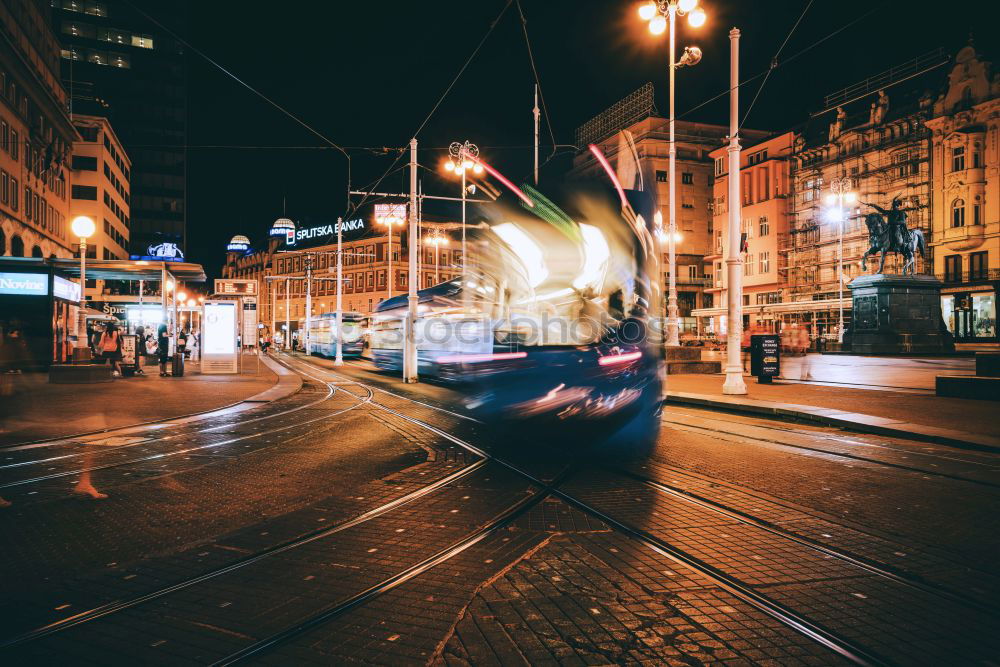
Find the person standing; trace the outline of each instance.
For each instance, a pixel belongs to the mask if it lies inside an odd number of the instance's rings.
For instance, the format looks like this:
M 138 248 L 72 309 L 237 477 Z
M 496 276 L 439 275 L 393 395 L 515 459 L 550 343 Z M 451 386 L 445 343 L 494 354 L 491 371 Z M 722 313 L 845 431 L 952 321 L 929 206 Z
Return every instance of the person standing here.
M 159 324 L 157 334 L 157 352 L 159 360 L 160 377 L 164 377 L 168 376 L 167 369 L 167 365 L 169 360 L 170 338 L 166 324 Z
M 113 322 L 108 322 L 98 344 L 98 348 L 103 358 L 111 363 L 113 371 L 113 377 L 119 377 L 121 374 L 121 335 L 116 326 Z

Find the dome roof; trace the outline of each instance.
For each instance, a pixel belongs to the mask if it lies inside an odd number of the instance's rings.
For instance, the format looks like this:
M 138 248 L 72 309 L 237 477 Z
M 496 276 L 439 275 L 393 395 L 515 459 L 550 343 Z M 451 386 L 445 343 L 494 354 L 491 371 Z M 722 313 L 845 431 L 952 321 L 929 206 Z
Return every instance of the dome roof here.
M 230 244 L 244 244 L 249 245 L 250 241 L 247 236 L 238 234 L 231 239 Z
M 227 245 L 227 252 L 244 252 L 250 250 L 250 240 L 246 235 L 236 234 Z
M 291 219 L 285 218 L 279 218 L 273 223 L 272 227 L 272 231 L 279 230 L 295 229 L 295 223 Z

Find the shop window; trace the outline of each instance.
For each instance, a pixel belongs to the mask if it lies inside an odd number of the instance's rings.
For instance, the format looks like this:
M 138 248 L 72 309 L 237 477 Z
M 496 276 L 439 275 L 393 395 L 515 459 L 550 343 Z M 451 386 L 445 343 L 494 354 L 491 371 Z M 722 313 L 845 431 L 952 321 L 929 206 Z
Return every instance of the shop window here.
M 965 224 L 965 204 L 963 199 L 956 199 L 952 205 L 952 227 L 963 227 Z
M 971 317 L 971 332 L 974 338 L 993 338 L 997 337 L 996 326 L 996 293 L 981 293 L 971 295 L 972 308 Z

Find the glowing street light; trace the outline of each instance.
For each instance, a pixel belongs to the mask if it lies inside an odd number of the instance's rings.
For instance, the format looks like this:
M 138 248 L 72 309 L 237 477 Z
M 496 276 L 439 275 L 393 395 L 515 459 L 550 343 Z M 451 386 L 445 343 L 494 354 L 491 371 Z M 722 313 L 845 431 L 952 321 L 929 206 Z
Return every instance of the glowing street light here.
M 449 159 L 445 164 L 445 168 L 448 172 L 456 174 L 461 177 L 462 217 L 462 274 L 464 278 L 466 270 L 466 219 L 467 171 L 471 169 L 476 174 L 482 174 L 484 167 L 478 162 L 479 152 L 479 147 L 467 140 L 463 142 L 452 142 L 449 146 Z
M 81 215 L 73 219 L 71 223 L 72 232 L 79 238 L 80 258 L 80 291 L 79 304 L 80 308 L 79 325 L 77 340 L 77 348 L 81 351 L 85 350 L 89 351 L 87 344 L 86 317 L 84 310 L 86 298 L 85 294 L 86 276 L 86 255 L 87 239 L 95 233 L 96 227 L 94 220 L 87 216 Z M 84 359 L 84 352 L 79 358 Z
M 388 231 L 388 285 L 388 298 L 392 298 L 393 277 L 392 258 L 392 231 L 393 225 L 401 225 L 405 224 L 405 216 L 401 217 L 393 216 L 375 218 L 377 223 L 387 227 Z
M 825 204 L 829 207 L 824 214 L 827 222 L 838 225 L 839 232 L 838 251 L 838 277 L 839 289 L 838 310 L 839 314 L 838 323 L 838 342 L 843 344 L 844 324 L 843 291 L 844 284 L 843 259 L 843 247 L 844 221 L 848 217 L 844 207 L 845 203 L 853 203 L 857 201 L 857 194 L 851 190 L 852 186 L 852 178 L 847 177 L 840 179 L 834 178 L 831 182 L 831 192 L 824 197 Z
M 435 284 L 439 284 L 441 282 L 439 272 L 440 246 L 447 246 L 449 243 L 449 238 L 446 236 L 439 233 L 433 235 L 425 238 L 425 244 L 435 247 Z
M 676 225 L 676 153 L 675 130 L 675 69 L 684 66 L 693 66 L 701 60 L 703 52 L 697 47 L 686 47 L 680 60 L 676 62 L 676 15 L 687 15 L 691 27 L 698 27 L 704 24 L 707 18 L 705 12 L 697 6 L 699 0 L 654 0 L 639 7 L 639 17 L 648 22 L 649 31 L 654 35 L 660 35 L 669 27 L 669 170 L 668 180 L 669 204 L 668 247 L 669 278 L 667 308 L 667 333 L 665 344 L 671 346 L 679 346 L 679 335 L 676 280 L 676 257 L 675 246 L 677 238 Z

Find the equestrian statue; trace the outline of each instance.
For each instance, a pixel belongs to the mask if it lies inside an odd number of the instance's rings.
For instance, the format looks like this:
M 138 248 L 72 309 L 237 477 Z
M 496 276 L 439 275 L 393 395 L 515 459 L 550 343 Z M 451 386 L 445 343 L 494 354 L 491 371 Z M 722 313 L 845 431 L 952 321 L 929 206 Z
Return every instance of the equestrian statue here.
M 913 208 L 902 209 L 900 197 L 894 197 L 890 209 L 885 209 L 877 205 L 864 202 L 860 202 L 878 212 L 866 214 L 865 221 L 868 228 L 870 246 L 863 256 L 861 262 L 862 269 L 867 270 L 867 257 L 881 252 L 880 262 L 877 273 L 883 273 L 886 256 L 890 251 L 902 254 L 905 260 L 902 273 L 913 275 L 915 271 L 915 259 L 918 249 L 922 258 L 926 256 L 926 243 L 921 229 L 907 229 L 906 212 Z

